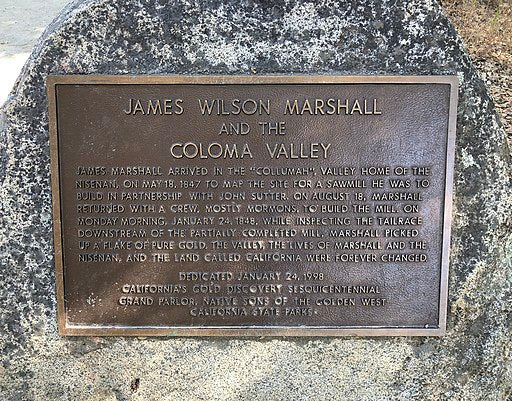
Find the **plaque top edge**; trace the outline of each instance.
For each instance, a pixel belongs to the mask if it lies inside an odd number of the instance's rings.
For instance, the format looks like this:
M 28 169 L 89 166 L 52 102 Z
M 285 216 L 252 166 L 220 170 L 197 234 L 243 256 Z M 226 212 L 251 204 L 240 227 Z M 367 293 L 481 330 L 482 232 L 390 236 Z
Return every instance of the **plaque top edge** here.
M 58 84 L 208 84 L 212 85 L 220 84 L 346 84 L 446 84 L 457 87 L 459 83 L 458 77 L 454 75 L 48 75 L 45 82 L 48 87 Z

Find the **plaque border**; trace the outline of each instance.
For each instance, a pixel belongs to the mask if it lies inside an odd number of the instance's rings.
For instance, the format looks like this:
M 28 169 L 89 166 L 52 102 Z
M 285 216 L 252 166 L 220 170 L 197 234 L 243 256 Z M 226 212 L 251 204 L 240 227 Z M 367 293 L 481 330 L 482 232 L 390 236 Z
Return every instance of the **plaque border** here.
M 387 75 L 371 76 L 339 75 L 144 75 L 49 75 L 46 79 L 48 102 L 50 153 L 50 163 L 52 198 L 55 277 L 56 287 L 58 334 L 62 336 L 230 336 L 244 337 L 265 336 L 321 337 L 330 336 L 441 336 L 446 334 L 448 297 L 448 283 L 454 168 L 457 109 L 459 81 L 457 75 L 424 75 L 402 76 Z M 180 326 L 156 326 L 68 325 L 65 306 L 60 188 L 56 85 L 77 85 L 79 84 L 141 85 L 154 84 L 197 84 L 201 85 L 260 84 L 441 84 L 450 85 L 450 91 L 446 153 L 446 161 L 440 279 L 439 310 L 438 327 L 364 326 L 244 326 L 206 326 L 202 327 Z

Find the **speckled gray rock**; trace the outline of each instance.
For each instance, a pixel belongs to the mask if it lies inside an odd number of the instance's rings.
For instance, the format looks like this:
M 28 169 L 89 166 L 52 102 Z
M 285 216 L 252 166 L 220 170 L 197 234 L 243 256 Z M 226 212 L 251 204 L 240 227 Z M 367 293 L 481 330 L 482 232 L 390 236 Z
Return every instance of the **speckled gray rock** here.
M 93 0 L 72 3 L 44 34 L 0 115 L 0 263 L 3 271 L 0 277 L 0 335 L 1 339 L 0 400 L 358 400 L 510 400 L 512 390 L 511 307 L 512 266 L 510 169 L 504 135 L 488 93 L 473 69 L 457 35 L 442 13 L 438 4 L 430 0 L 294 1 Z M 47 103 L 43 80 L 49 74 L 266 74 L 270 73 L 363 74 L 458 74 L 461 83 L 458 116 L 454 215 L 449 298 L 448 334 L 442 338 L 349 338 L 327 339 L 61 338 L 57 335 L 52 250 Z

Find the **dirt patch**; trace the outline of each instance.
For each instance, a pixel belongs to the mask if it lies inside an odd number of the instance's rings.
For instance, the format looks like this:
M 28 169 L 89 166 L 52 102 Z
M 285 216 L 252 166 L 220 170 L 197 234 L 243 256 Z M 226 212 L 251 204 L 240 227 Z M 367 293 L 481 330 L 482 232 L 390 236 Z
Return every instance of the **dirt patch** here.
M 512 0 L 442 0 L 442 6 L 463 39 L 473 61 L 489 89 L 502 118 L 507 135 L 509 147 L 512 151 Z

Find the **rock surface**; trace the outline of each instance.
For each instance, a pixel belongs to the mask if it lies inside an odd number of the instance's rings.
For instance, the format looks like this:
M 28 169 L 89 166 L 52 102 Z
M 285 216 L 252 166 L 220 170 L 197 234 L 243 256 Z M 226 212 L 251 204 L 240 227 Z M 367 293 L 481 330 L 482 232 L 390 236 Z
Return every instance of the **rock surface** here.
M 511 309 L 512 260 L 510 168 L 504 133 L 488 93 L 472 67 L 459 39 L 436 2 L 425 0 L 316 1 L 287 1 L 92 0 L 73 3 L 50 25 L 24 69 L 0 117 L 0 263 L 3 272 L 0 278 L 0 400 L 327 400 L 509 400 L 512 394 Z M 276 338 L 272 339 L 132 338 L 61 338 L 57 335 L 53 261 L 47 103 L 43 79 L 49 74 L 267 74 L 272 73 L 359 74 L 458 74 L 460 81 L 449 297 L 448 334 L 441 338 Z

